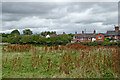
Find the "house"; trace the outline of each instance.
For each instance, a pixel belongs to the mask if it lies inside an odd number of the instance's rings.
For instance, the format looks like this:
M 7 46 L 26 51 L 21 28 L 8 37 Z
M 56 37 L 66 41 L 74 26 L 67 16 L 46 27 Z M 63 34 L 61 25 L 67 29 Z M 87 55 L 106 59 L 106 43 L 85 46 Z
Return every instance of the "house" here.
M 96 37 L 96 41 L 104 41 L 105 37 L 105 33 L 99 33 L 95 35 Z
M 77 42 L 89 42 L 100 41 L 104 41 L 105 37 L 105 34 L 103 33 L 97 33 L 96 35 L 96 31 L 95 29 L 93 33 L 84 33 L 84 31 L 82 31 L 82 34 L 77 34 L 77 33 L 76 31 L 74 37 L 73 35 L 73 40 L 71 41 L 72 43 Z
M 75 32 L 75 36 L 74 34 L 73 39 L 71 42 L 73 43 L 76 42 L 92 42 L 96 40 L 96 31 L 95 29 L 93 33 L 84 33 L 84 31 L 82 31 L 82 34 L 77 34 L 77 32 Z
M 96 35 L 96 31 L 95 29 L 93 33 L 84 33 L 84 31 L 82 31 L 82 34 L 77 34 L 77 32 L 75 32 L 75 35 L 74 35 L 72 40 L 71 43 L 78 42 L 89 42 L 100 41 L 104 41 L 106 37 L 107 38 L 108 37 L 109 38 L 113 37 L 113 41 L 116 42 L 120 40 L 120 33 L 119 26 L 116 26 L 114 31 L 108 31 L 105 33 L 97 33 Z
M 109 38 L 113 37 L 113 41 L 116 42 L 120 40 L 120 33 L 119 26 L 117 26 L 116 25 L 115 30 L 111 31 L 107 31 L 105 37 L 108 38 Z

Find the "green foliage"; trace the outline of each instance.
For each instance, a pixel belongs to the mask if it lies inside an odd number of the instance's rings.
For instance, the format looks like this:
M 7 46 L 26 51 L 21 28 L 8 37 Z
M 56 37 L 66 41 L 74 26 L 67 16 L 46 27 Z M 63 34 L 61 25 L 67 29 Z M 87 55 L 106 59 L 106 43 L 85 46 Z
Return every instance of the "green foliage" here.
M 8 37 L 8 43 L 15 44 L 35 44 L 46 45 L 50 46 L 59 45 L 66 45 L 68 42 L 69 44 L 72 38 L 71 36 L 64 34 L 62 35 L 52 36 L 49 38 L 42 37 L 38 34 L 34 35 L 26 35 L 14 37 Z M 4 40 L 5 42 L 6 37 Z
M 23 35 L 32 35 L 32 31 L 30 29 L 27 29 L 23 30 Z
M 103 41 L 109 42 L 111 40 L 109 38 L 105 38 L 105 40 Z
M 13 30 L 11 33 L 12 36 L 19 35 L 20 35 L 20 32 L 17 30 Z
M 34 35 L 28 36 L 23 36 L 21 40 L 20 39 L 20 44 L 40 44 L 44 45 L 46 42 L 46 41 L 45 37 L 42 37 L 38 34 Z
M 6 37 L 2 37 L 2 42 L 8 42 L 8 38 Z
M 7 37 L 11 34 L 2 33 L 1 32 L 2 36 L 3 37 Z
M 49 38 L 48 38 L 46 43 L 47 43 L 48 46 L 53 45 L 51 46 L 58 45 L 65 45 L 71 41 L 72 37 L 68 35 L 64 34 L 62 35 L 53 36 Z
M 76 34 L 74 34 L 70 33 L 71 34 L 67 34 L 72 37 Z
M 114 40 L 113 36 L 112 38 L 111 36 L 110 40 Z
M 46 34 L 52 35 L 53 34 L 53 30 L 52 32 L 48 31 L 44 31 L 46 32 L 41 32 L 41 35 L 44 36 L 45 36 L 45 33 L 48 33 Z
M 22 35 L 21 37 L 20 35 L 16 37 L 12 36 L 13 37 L 9 36 L 7 41 L 9 42 L 7 43 L 15 44 L 19 44 L 22 37 Z
M 107 39 L 106 37 L 104 41 L 109 42 L 115 39 L 113 37 L 109 38 L 107 36 Z

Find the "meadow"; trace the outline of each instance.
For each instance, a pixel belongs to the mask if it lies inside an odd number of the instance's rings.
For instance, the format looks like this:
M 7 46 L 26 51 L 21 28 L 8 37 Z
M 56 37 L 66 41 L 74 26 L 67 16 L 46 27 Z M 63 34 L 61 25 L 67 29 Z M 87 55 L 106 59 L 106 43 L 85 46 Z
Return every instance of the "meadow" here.
M 118 78 L 119 66 L 119 60 L 118 53 L 119 47 L 117 46 L 91 46 L 80 44 L 75 44 L 63 46 L 64 45 L 54 46 L 41 46 L 23 45 L 15 44 L 13 45 L 3 46 L 2 49 L 2 77 L 5 78 Z

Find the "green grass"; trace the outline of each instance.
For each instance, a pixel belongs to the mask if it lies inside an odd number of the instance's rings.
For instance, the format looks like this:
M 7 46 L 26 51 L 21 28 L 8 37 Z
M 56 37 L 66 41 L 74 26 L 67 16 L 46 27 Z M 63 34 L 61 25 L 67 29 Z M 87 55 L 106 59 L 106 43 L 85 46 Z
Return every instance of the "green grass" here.
M 2 46 L 0 46 L 0 79 L 2 79 Z
M 39 55 L 39 59 L 35 58 L 34 62 L 32 59 L 32 58 L 34 55 L 34 51 L 31 49 L 30 51 L 20 52 L 2 52 L 2 66 L 3 64 L 2 71 L 2 77 L 5 78 L 118 78 L 118 74 L 114 72 L 113 71 L 111 67 L 105 67 L 104 60 L 102 60 L 101 59 L 100 70 L 96 70 L 98 69 L 95 67 L 98 63 L 97 61 L 99 60 L 99 55 L 101 55 L 103 59 L 104 54 L 109 58 L 107 59 L 112 59 L 109 56 L 111 52 L 111 50 L 110 49 L 100 50 L 93 50 L 89 51 L 89 55 L 82 59 L 82 50 L 75 50 L 69 51 L 72 49 L 68 49 L 61 51 L 63 50 L 54 50 L 50 52 L 51 51 L 46 52 L 45 53 L 44 48 L 40 47 L 34 47 L 38 50 L 37 51 L 36 55 Z M 68 64 L 69 72 L 69 74 L 65 74 L 65 70 L 62 70 L 60 73 L 59 70 L 60 66 L 63 64 L 64 68 L 65 67 L 64 63 Z M 65 54 L 66 51 L 67 57 L 70 53 L 71 60 L 69 61 L 67 60 L 63 61 L 63 57 Z M 16 64 L 15 67 L 11 66 L 13 65 L 13 60 L 17 60 L 16 63 L 17 64 L 19 64 L 21 61 L 21 65 L 19 68 Z M 90 55 L 90 62 L 94 65 L 90 65 L 93 67 L 89 67 L 88 63 L 87 65 L 87 61 L 89 57 Z M 94 64 L 93 61 L 92 56 L 97 53 L 96 61 Z M 52 65 L 52 68 L 51 66 L 48 72 L 48 59 L 50 59 L 50 65 Z M 80 61 L 76 63 L 75 61 L 75 57 L 77 57 L 77 59 L 81 59 L 82 60 L 78 60 Z M 43 58 L 41 62 L 40 56 L 43 55 Z M 33 69 L 32 65 L 32 61 L 35 64 Z M 78 65 L 79 62 L 80 66 L 74 66 L 76 65 L 74 64 Z M 20 57 L 20 60 L 16 59 L 19 57 Z M 39 64 L 38 65 L 36 61 L 38 61 Z M 87 49 L 83 51 L 88 51 Z M 54 66 L 57 65 L 59 66 Z M 104 68 L 104 72 L 103 70 Z M 114 51 L 114 48 L 113 49 Z

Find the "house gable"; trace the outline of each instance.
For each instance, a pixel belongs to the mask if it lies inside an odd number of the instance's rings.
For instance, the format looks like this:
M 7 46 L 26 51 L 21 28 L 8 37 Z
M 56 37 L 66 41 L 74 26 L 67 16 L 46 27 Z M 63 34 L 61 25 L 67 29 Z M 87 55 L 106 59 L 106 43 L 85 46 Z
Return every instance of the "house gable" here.
M 104 34 L 100 33 L 98 34 L 96 34 L 96 41 L 104 41 L 104 37 L 105 39 Z

